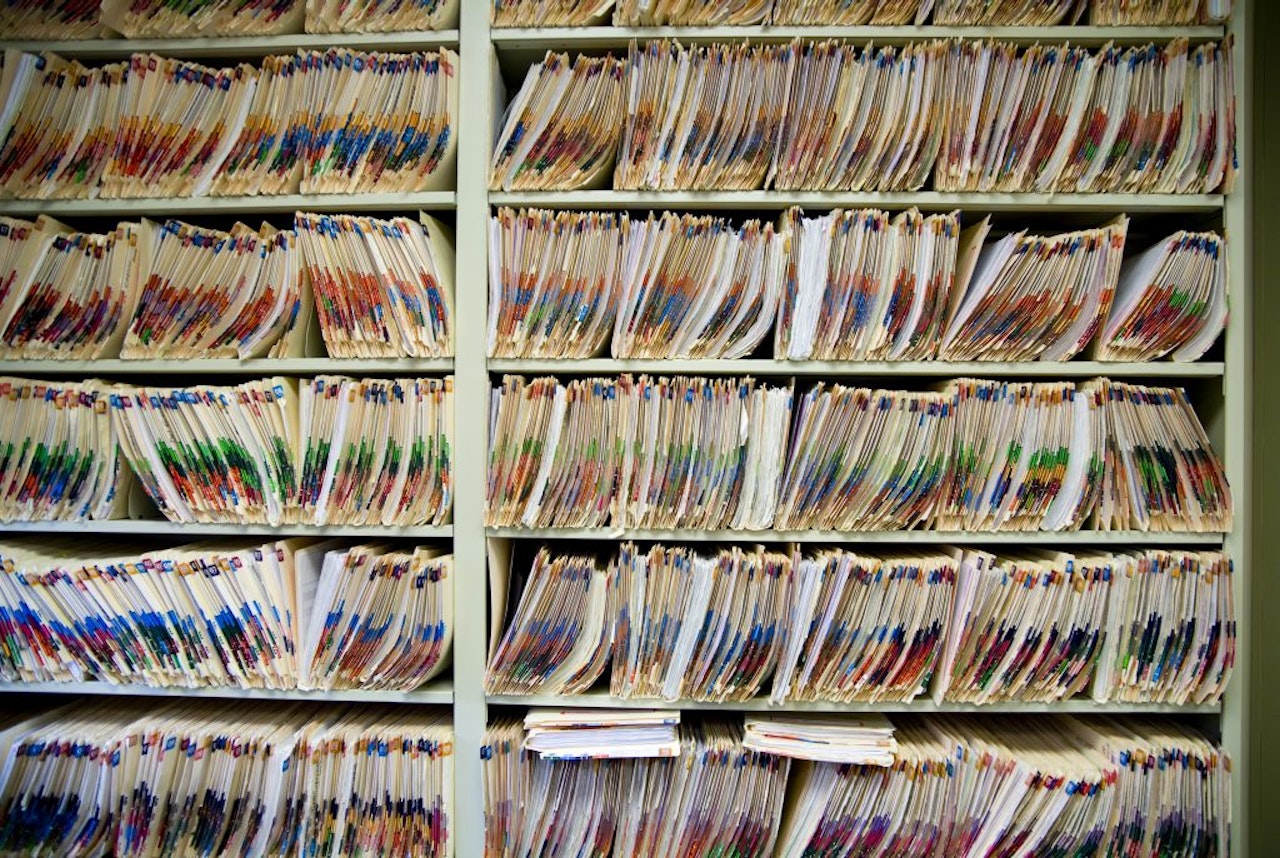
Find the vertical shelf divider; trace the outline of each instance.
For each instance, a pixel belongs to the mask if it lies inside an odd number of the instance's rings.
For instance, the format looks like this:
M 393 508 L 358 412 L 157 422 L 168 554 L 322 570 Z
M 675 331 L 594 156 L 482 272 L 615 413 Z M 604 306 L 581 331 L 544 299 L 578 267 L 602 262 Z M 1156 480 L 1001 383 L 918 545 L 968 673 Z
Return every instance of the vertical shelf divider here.
M 487 718 L 483 685 L 487 637 L 487 584 L 484 521 L 488 394 L 486 359 L 488 175 L 494 65 L 489 30 L 489 4 L 467 0 L 461 4 L 459 51 L 460 69 L 459 141 L 457 174 L 455 314 L 454 545 L 455 570 L 454 643 L 454 728 L 455 734 L 454 855 L 481 857 L 484 853 L 484 805 L 479 753 Z

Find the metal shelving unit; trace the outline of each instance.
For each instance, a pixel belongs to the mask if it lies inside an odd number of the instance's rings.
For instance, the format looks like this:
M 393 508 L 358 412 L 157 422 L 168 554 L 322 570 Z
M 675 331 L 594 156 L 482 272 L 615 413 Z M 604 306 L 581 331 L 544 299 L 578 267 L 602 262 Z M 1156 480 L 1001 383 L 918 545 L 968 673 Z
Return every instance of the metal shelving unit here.
M 433 681 L 414 691 L 346 690 L 318 691 L 305 691 L 294 689 L 269 689 L 222 687 L 183 688 L 179 687 L 152 687 L 140 685 L 116 685 L 104 682 L 87 682 L 75 684 L 50 682 L 28 683 L 0 683 L 0 694 L 78 694 L 100 696 L 121 696 L 155 698 L 196 698 L 262 701 L 302 701 L 340 703 L 381 703 L 435 705 L 452 705 L 454 698 L 452 682 L 446 681 Z
M 1050 703 L 1005 702 L 980 705 L 946 702 L 938 704 L 923 696 L 911 702 L 847 703 L 825 702 L 791 702 L 775 705 L 764 697 L 742 702 L 720 703 L 684 700 L 670 701 L 659 699 L 625 699 L 613 697 L 606 692 L 590 692 L 572 698 L 572 706 L 592 708 L 649 709 L 673 709 L 685 711 L 713 711 L 717 710 L 787 712 L 836 712 L 935 713 L 1036 714 L 1057 713 L 1109 715 L 1132 714 L 1218 714 L 1222 708 L 1215 704 L 1118 703 L 1098 703 L 1086 698 L 1076 698 Z M 489 705 L 531 707 L 565 707 L 567 699 L 554 695 L 491 695 L 486 698 Z
M 463 0 L 458 30 L 359 36 L 290 36 L 261 39 L 106 40 L 75 42 L 0 42 L 1 47 L 59 52 L 88 61 L 116 59 L 141 50 L 192 58 L 240 58 L 334 46 L 386 51 L 426 50 L 443 45 L 459 50 L 461 88 L 456 189 L 412 194 L 317 195 L 145 200 L 0 201 L 0 214 L 69 217 L 202 217 L 281 214 L 297 210 L 412 213 L 424 209 L 454 213 L 458 278 L 455 300 L 456 354 L 455 359 L 358 361 L 313 357 L 271 361 L 19 361 L 0 364 L 3 374 L 134 378 L 185 375 L 235 379 L 257 374 L 455 374 L 454 523 L 436 528 L 329 527 L 175 523 L 152 520 L 0 524 L 3 532 L 86 533 L 165 537 L 321 535 L 366 538 L 452 539 L 457 575 L 452 678 L 412 692 L 306 692 L 235 689 L 161 689 L 103 684 L 0 684 L 0 693 L 114 695 L 381 702 L 453 706 L 456 740 L 455 855 L 466 858 L 483 855 L 482 785 L 477 757 L 490 706 L 566 706 L 809 711 L 969 711 L 1018 713 L 1181 713 L 1218 722 L 1227 748 L 1239 761 L 1247 760 L 1249 551 L 1251 332 L 1250 69 L 1249 1 L 1238 0 L 1230 27 L 1146 28 L 834 27 L 491 29 L 488 4 Z M 488 639 L 486 540 L 632 540 L 909 544 L 1224 547 L 1237 559 L 1236 604 L 1241 606 L 1236 674 L 1222 705 L 1096 704 L 1088 700 L 975 707 L 918 700 L 911 704 L 794 704 L 771 708 L 764 699 L 728 704 L 616 700 L 601 692 L 574 697 L 485 695 L 483 684 Z M 612 374 L 621 372 L 728 374 L 810 377 L 948 377 L 1150 378 L 1166 384 L 1204 381 L 1208 427 L 1224 457 L 1237 502 L 1237 524 L 1230 534 L 1125 533 L 759 532 L 594 528 L 558 529 L 485 527 L 486 420 L 490 381 L 502 373 Z M 1219 218 L 1230 236 L 1232 319 L 1221 360 L 1200 363 L 851 363 L 757 359 L 733 361 L 539 360 L 486 359 L 488 218 L 493 206 L 777 213 L 794 205 L 816 210 L 844 207 L 1064 214 L 1073 217 L 1119 213 Z M 493 98 L 501 68 L 520 68 L 549 50 L 625 53 L 629 41 L 671 37 L 686 42 L 835 38 L 884 44 L 939 38 L 992 38 L 1023 43 L 1140 44 L 1182 37 L 1197 41 L 1235 38 L 1239 157 L 1243 177 L 1230 195 L 784 192 L 650 192 L 644 191 L 492 192 L 488 189 L 489 143 L 505 106 Z M 1246 764 L 1235 766 L 1234 809 L 1236 854 L 1248 854 L 1248 806 L 1243 793 Z

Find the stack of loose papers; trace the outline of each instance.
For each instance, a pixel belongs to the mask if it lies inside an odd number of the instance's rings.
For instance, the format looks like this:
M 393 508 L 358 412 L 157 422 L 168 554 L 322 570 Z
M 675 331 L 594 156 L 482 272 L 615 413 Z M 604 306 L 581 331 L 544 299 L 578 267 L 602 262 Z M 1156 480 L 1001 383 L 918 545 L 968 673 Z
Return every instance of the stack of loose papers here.
M 744 747 L 760 752 L 796 759 L 857 765 L 890 766 L 894 763 L 897 747 L 894 737 L 894 726 L 885 715 L 872 713 L 857 716 L 831 715 L 746 715 L 744 729 Z
M 432 548 L 395 549 L 381 545 L 350 546 L 300 539 L 265 543 L 209 543 L 147 550 L 99 541 L 71 546 L 42 537 L 0 543 L 0 626 L 8 643 L 0 660 L 0 673 L 7 681 L 99 681 L 157 687 L 225 687 L 320 690 L 351 688 L 412 690 L 447 666 L 452 632 L 452 557 Z
M 623 116 L 625 64 L 613 57 L 594 58 L 581 55 L 571 64 L 568 55 L 548 52 L 543 62 L 530 68 L 521 88 L 507 109 L 494 149 L 490 180 L 490 190 L 566 190 L 598 186 L 606 182 L 618 143 L 616 130 Z
M 452 855 L 453 805 L 453 728 L 448 717 L 422 710 L 266 704 L 204 700 L 175 702 L 100 700 L 89 706 L 85 700 L 21 721 L 0 732 L 0 849 L 9 854 L 110 854 L 120 856 L 234 854 L 248 856 L 301 854 L 322 858 L 351 854 L 448 858 Z
M 580 710 L 556 710 L 532 709 L 523 720 L 526 732 L 524 747 L 539 754 L 543 759 L 626 759 L 652 757 L 671 757 L 679 755 L 681 747 L 677 734 L 680 717 L 679 711 L 586 709 Z

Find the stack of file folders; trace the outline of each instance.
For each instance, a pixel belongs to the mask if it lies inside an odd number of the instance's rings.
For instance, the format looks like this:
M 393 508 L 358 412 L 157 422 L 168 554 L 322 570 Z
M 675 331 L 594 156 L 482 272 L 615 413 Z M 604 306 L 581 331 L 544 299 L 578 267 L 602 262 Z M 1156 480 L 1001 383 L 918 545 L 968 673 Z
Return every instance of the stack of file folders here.
M 963 531 L 1066 531 L 1087 527 L 1097 530 L 1224 532 L 1231 528 L 1232 500 L 1223 467 L 1184 391 L 1096 379 L 1081 383 L 954 380 L 934 390 L 874 390 L 819 382 L 804 392 L 742 378 L 624 376 L 573 380 L 505 376 L 491 393 L 487 523 L 492 526 L 678 528 L 696 529 L 878 531 L 924 528 Z
M 530 711 L 523 720 L 526 733 L 524 747 L 539 754 L 543 759 L 622 759 L 677 756 L 681 750 L 677 732 L 681 714 L 676 711 L 579 709 L 575 710 L 535 710 Z
M 264 223 L 257 231 L 241 223 L 226 232 L 176 221 L 123 223 L 110 233 L 77 232 L 46 215 L 31 221 L 0 217 L 0 221 L 0 315 L 0 357 L 12 359 L 161 359 L 302 357 L 313 340 L 322 340 L 329 357 L 439 357 L 453 354 L 453 250 L 450 232 L 434 217 L 379 219 L 362 216 L 299 213 L 292 229 L 281 230 Z
M 796 40 L 786 44 L 703 44 L 687 47 L 667 40 L 632 45 L 626 62 L 551 52 L 531 69 L 509 106 L 494 148 L 490 190 L 572 189 L 604 186 L 612 175 L 612 188 L 631 190 L 751 190 L 914 191 L 929 185 L 937 191 L 1204 193 L 1230 190 L 1236 168 L 1236 126 L 1231 41 L 1091 48 L 955 39 L 882 47 Z
M 814 218 L 792 208 L 776 224 L 667 213 L 641 220 L 613 213 L 499 209 L 490 226 L 489 356 L 563 359 L 593 357 L 607 349 L 614 358 L 739 358 L 754 354 L 773 331 L 773 354 L 779 359 L 861 361 L 929 360 L 1064 361 L 1079 356 L 1109 361 L 1198 360 L 1217 341 L 1229 315 L 1225 243 L 1217 233 L 1180 231 L 1124 258 L 1129 219 L 1122 216 L 1101 227 L 1043 236 L 1019 230 L 994 239 L 989 216 L 962 230 L 959 215 L 838 209 Z
M 0 717 L 0 849 L 7 854 L 213 855 L 408 856 L 447 858 L 453 854 L 453 728 L 449 717 L 421 709 L 230 703 L 203 700 L 167 703 L 111 700 L 74 703 L 30 718 Z
M 746 702 L 767 693 L 771 702 L 908 703 L 928 693 L 936 703 L 1051 702 L 1087 694 L 1097 701 L 1212 703 L 1219 700 L 1233 672 L 1237 645 L 1232 563 L 1220 552 L 1152 549 L 1119 553 L 1034 550 L 1004 553 L 945 548 L 911 554 L 822 549 L 811 553 L 732 549 L 706 554 L 688 548 L 655 546 L 647 551 L 625 542 L 607 564 L 587 555 L 538 553 L 522 589 L 506 588 L 509 570 L 495 569 L 494 615 L 507 617 L 495 630 L 485 685 L 492 694 L 555 694 L 570 697 L 590 690 L 608 673 L 609 692 L 616 698 Z
M 835 762 L 856 765 L 892 766 L 897 750 L 893 724 L 882 714 L 869 714 L 856 717 L 845 715 L 812 716 L 770 715 L 747 715 L 744 725 L 744 746 L 752 750 L 796 759 Z
M 921 717 L 893 716 L 896 749 L 887 765 L 804 761 L 751 750 L 740 724 L 722 720 L 681 723 L 681 754 L 673 760 L 546 760 L 521 748 L 522 728 L 518 721 L 498 720 L 489 726 L 482 749 L 487 858 L 548 854 L 611 856 L 729 854 L 751 858 L 888 854 L 917 858 L 937 856 L 1125 854 L 1185 856 L 1228 854 L 1231 834 L 1231 760 L 1200 733 L 1172 722 L 1140 719 Z
M 383 544 L 347 545 L 295 538 L 262 544 L 240 541 L 198 544 L 144 551 L 108 543 L 67 544 L 44 537 L 0 542 L 0 627 L 7 645 L 0 652 L 0 675 L 7 681 L 35 682 L 92 680 L 159 687 L 228 687 L 319 690 L 354 688 L 412 690 L 438 674 L 448 664 L 453 628 L 452 556 L 430 546 L 400 549 Z
M 675 758 L 565 760 L 547 759 L 523 749 L 524 725 L 518 720 L 498 721 L 487 730 L 481 754 L 485 785 L 486 857 L 493 858 L 542 854 L 656 856 L 703 854 L 767 856 L 782 813 L 789 760 L 748 750 L 743 744 L 741 724 L 726 720 L 684 721 L 679 726 L 679 753 Z
M 124 61 L 93 69 L 52 54 L 6 53 L 0 101 L 0 196 L 33 199 L 164 197 L 252 194 L 406 192 L 453 187 L 457 140 L 457 55 L 451 51 L 405 54 L 368 54 L 337 48 L 262 58 L 260 64 L 219 68 L 139 53 Z
M 1094 25 L 1149 25 L 1182 26 L 1225 21 L 1231 14 L 1232 0 L 703 0 L 528 0 L 493 0 L 492 24 L 496 27 L 578 27 L 612 23 L 616 26 L 747 26 L 765 24 L 781 26 L 896 26 L 933 24 L 943 26 L 1060 26 L 1087 22 Z

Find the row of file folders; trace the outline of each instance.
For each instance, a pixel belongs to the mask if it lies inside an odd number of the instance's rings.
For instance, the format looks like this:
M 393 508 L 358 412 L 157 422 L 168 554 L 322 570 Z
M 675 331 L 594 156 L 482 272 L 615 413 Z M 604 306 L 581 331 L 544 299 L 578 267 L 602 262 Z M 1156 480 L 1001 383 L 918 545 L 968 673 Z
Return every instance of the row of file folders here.
M 449 664 L 453 631 L 453 556 L 435 546 L 400 547 L 381 543 L 353 545 L 336 540 L 290 539 L 264 543 L 236 539 L 141 551 L 136 544 L 31 537 L 0 542 L 0 678 L 8 682 L 102 682 L 153 687 L 337 690 L 414 690 L 441 673 Z
M 942 26 L 1054 26 L 1087 23 L 1097 26 L 1118 25 L 1147 25 L 1180 26 L 1227 21 L 1231 13 L 1232 0 L 1019 0 L 701 0 L 695 3 L 688 0 L 494 0 L 492 22 L 495 27 L 594 26 L 611 22 L 616 26 L 744 26 L 759 25 L 792 26 L 895 26 L 932 24 Z
M 534 731 L 507 717 L 491 723 L 482 749 L 487 858 L 551 855 L 636 856 L 731 855 L 743 858 L 793 858 L 892 855 L 904 858 L 1067 855 L 1216 856 L 1231 854 L 1231 758 L 1195 729 L 1167 720 L 1133 718 L 892 716 L 894 752 L 886 764 L 817 762 L 761 751 L 751 737 L 755 719 L 710 718 L 679 723 L 677 756 L 634 759 L 550 759 L 528 748 Z
M 1223 532 L 1231 530 L 1232 500 L 1224 469 L 1184 391 L 1098 379 L 1082 382 L 1022 382 L 958 379 L 923 390 L 869 389 L 822 382 L 805 387 L 758 384 L 749 378 L 623 377 L 574 379 L 505 377 L 491 394 L 487 524 L 497 527 L 592 527 L 852 531 L 1064 531 L 1075 530 Z
M 1211 532 L 1230 531 L 1233 505 L 1225 471 L 1184 391 L 1096 379 L 1082 383 L 957 380 L 932 390 L 876 390 L 818 383 L 805 392 L 742 378 L 624 377 L 610 379 L 505 378 L 492 392 L 486 519 L 493 526 L 859 531 L 1065 531 L 1069 530 Z M 0 519 L 13 521 L 106 519 L 145 514 L 132 480 L 166 517 L 177 522 L 244 522 L 413 526 L 448 522 L 452 501 L 453 377 L 388 380 L 319 376 L 311 379 L 270 378 L 230 387 L 199 385 L 181 388 L 0 378 L 3 418 L 0 422 Z
M 150 54 L 135 54 L 126 60 L 92 68 L 50 53 L 5 52 L 0 88 L 0 196 L 45 199 L 113 198 L 296 193 L 416 192 L 453 187 L 457 146 L 458 56 L 449 49 L 417 53 L 366 53 L 337 48 L 262 58 L 258 63 L 216 68 Z
M 622 543 L 609 558 L 542 548 L 526 574 L 512 576 L 498 550 L 490 559 L 495 617 L 508 619 L 494 624 L 485 686 L 492 695 L 575 695 L 589 692 L 603 680 L 613 698 L 746 702 L 767 695 L 768 702 L 910 703 L 926 693 L 936 704 L 1051 703 L 1084 694 L 1096 702 L 1217 703 L 1230 678 L 1237 648 L 1231 562 L 1221 552 L 1159 549 L 1112 553 L 1028 549 L 1003 553 L 945 547 L 872 553 L 846 548 L 792 551 L 736 547 L 708 553 L 687 547 Z
M 572 359 L 593 357 L 608 349 L 614 358 L 738 359 L 771 348 L 777 359 L 1064 361 L 1080 355 L 1104 361 L 1197 360 L 1215 343 L 1229 318 L 1226 241 L 1215 232 L 1178 231 L 1158 240 L 1129 243 L 1129 218 L 1122 215 L 1098 227 L 1047 235 L 1015 228 L 997 237 L 988 216 L 963 225 L 961 214 L 841 208 L 816 216 L 791 208 L 775 223 L 669 212 L 640 219 L 621 213 L 499 209 L 490 221 L 489 353 L 491 357 Z
M 616 26 L 868 25 L 889 26 L 932 23 L 938 25 L 1049 26 L 1087 22 L 1094 25 L 1156 25 L 1173 26 L 1225 21 L 1231 13 L 1231 0 L 1086 0 L 997 0 L 746 0 L 704 0 L 694 3 L 675 0 L 595 0 L 495 0 L 491 5 L 494 27 L 588 26 L 612 20 Z M 378 0 L 350 3 L 321 0 L 287 0 L 243 2 L 228 0 L 189 0 L 179 6 L 157 0 L 80 0 L 60 4 L 47 0 L 13 0 L 0 9 L 0 31 L 15 39 L 85 39 L 119 33 L 129 38 L 168 38 L 202 36 L 261 36 L 294 33 L 351 33 L 432 30 L 457 26 L 459 0 L 417 0 L 411 3 L 391 3 Z
M 791 209 L 776 224 L 667 212 L 642 219 L 614 213 L 501 209 L 490 221 L 488 348 L 491 357 L 577 359 L 609 352 L 617 358 L 739 358 L 769 350 L 780 360 L 1063 360 L 1081 356 L 1108 361 L 1197 360 L 1218 340 L 1229 314 L 1226 241 L 1216 233 L 1181 230 L 1152 243 L 1129 244 L 1129 219 L 1123 215 L 1100 227 L 1040 236 L 1022 228 L 997 237 L 987 216 L 962 229 L 961 215 L 838 209 L 813 217 Z M 289 228 L 236 226 L 221 231 L 172 220 L 121 223 L 110 233 L 79 232 L 45 215 L 34 220 L 0 217 L 0 358 L 33 360 L 283 358 L 323 353 L 336 358 L 450 357 L 454 352 L 455 254 L 451 230 L 432 216 L 383 218 L 298 212 Z
M 440 357 L 453 355 L 454 248 L 451 230 L 430 215 L 386 219 L 298 212 L 287 229 L 237 224 L 230 230 L 209 229 L 177 221 L 120 223 L 111 233 L 78 232 L 45 215 L 33 221 L 0 216 L 0 358 L 49 360 L 144 359 L 235 359 L 300 357 L 320 353 L 339 358 Z
M 506 111 L 491 164 L 491 190 L 557 190 L 609 186 L 631 190 L 749 190 L 914 191 L 929 185 L 935 191 L 1198 193 L 1231 190 L 1236 166 L 1236 114 L 1231 41 L 1091 48 L 953 39 L 886 47 L 797 40 L 783 45 L 711 44 L 687 47 L 671 41 L 633 42 L 626 59 L 550 52 L 530 69 Z
M 269 378 L 233 386 L 135 387 L 94 381 L 44 382 L 0 377 L 0 482 L 3 486 L 0 520 L 73 520 L 147 516 L 147 497 L 168 519 L 178 522 L 281 523 L 410 526 L 445 524 L 450 518 L 453 495 L 453 378 L 367 379 L 320 376 L 311 379 Z
M 446 858 L 454 854 L 454 731 L 450 717 L 428 709 L 349 706 L 201 701 L 82 700 L 32 716 L 8 709 L 0 719 L 0 847 L 6 854 L 150 856 L 156 855 L 323 856 L 353 855 Z
M 206 36 L 231 37 L 275 36 L 302 32 L 332 34 L 436 30 L 456 26 L 460 0 L 416 0 L 406 3 L 367 0 L 344 2 L 337 0 L 188 0 L 179 4 L 158 0 L 12 0 L 0 7 L 0 30 L 6 38 L 27 40 L 112 38 L 116 33 L 130 39 L 156 38 L 165 39 Z

